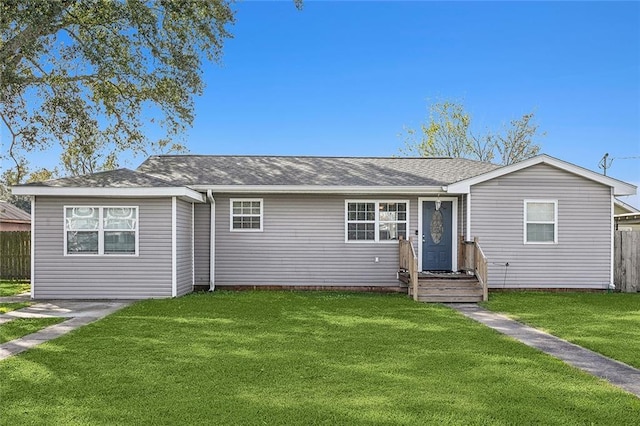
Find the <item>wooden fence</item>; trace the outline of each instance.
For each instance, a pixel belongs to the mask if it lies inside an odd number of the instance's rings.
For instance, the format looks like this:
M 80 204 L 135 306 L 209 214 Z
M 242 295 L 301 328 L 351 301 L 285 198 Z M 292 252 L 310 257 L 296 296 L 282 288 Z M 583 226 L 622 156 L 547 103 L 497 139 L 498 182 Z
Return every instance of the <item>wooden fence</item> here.
M 0 279 L 19 280 L 30 280 L 31 263 L 31 245 L 30 231 L 16 231 L 12 232 L 0 232 Z
M 614 282 L 617 290 L 624 292 L 640 292 L 640 231 L 615 231 L 614 238 Z

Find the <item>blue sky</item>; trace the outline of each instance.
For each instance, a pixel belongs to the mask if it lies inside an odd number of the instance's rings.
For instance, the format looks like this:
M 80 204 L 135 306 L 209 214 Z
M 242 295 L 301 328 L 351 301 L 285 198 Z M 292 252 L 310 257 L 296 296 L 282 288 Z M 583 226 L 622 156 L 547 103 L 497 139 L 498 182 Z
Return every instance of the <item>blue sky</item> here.
M 226 44 L 223 65 L 207 65 L 204 74 L 208 85 L 204 96 L 197 100 L 197 119 L 187 138 L 191 152 L 206 154 L 245 154 L 387 156 L 396 155 L 403 144 L 401 134 L 404 126 L 417 127 L 425 118 L 429 101 L 449 99 L 462 102 L 472 115 L 476 130 L 495 129 L 532 110 L 546 136 L 540 139 L 543 152 L 599 172 L 598 161 L 606 151 L 614 159 L 609 175 L 640 185 L 640 157 L 640 145 L 640 3 L 599 2 L 533 3 L 509 2 L 306 2 L 303 12 L 296 10 L 290 2 L 248 2 L 237 5 L 237 23 L 233 29 L 235 37 Z
M 640 2 L 319 2 L 307 0 L 303 11 L 297 11 L 291 2 L 244 2 L 237 5 L 237 23 L 232 29 L 235 38 L 225 44 L 223 64 L 207 64 L 203 74 L 207 84 L 205 94 L 196 100 L 196 121 L 185 137 L 192 154 L 266 154 L 291 155 L 370 156 L 395 156 L 402 145 L 403 126 L 416 127 L 425 119 L 428 102 L 447 99 L 462 102 L 473 117 L 475 130 L 495 129 L 533 110 L 546 137 L 539 140 L 543 152 L 598 172 L 598 162 L 606 151 L 614 160 L 608 175 L 640 185 L 640 157 L 640 144 Z M 132 159 L 127 166 L 135 168 L 142 159 Z M 630 201 L 640 207 L 639 196 Z

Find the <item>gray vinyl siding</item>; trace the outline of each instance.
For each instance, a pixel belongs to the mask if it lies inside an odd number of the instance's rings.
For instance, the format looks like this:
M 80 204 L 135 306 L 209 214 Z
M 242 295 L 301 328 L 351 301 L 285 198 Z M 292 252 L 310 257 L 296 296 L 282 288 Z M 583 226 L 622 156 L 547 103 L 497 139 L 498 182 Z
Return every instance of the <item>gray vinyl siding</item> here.
M 380 201 L 391 200 L 409 200 L 409 234 L 413 236 L 417 226 L 417 197 L 398 195 L 390 197 L 384 196 L 348 197 L 335 195 L 267 195 L 253 194 L 249 196 L 216 194 L 216 254 L 215 275 L 216 285 L 365 286 L 398 286 L 396 275 L 398 267 L 398 242 L 373 243 L 369 242 L 345 242 L 345 200 L 363 199 Z M 263 198 L 263 232 L 231 232 L 229 198 Z M 374 261 L 377 256 L 380 262 Z
M 192 233 L 192 204 L 178 199 L 176 207 L 176 282 L 177 297 L 186 294 L 193 290 L 193 256 Z
M 541 164 L 473 186 L 471 190 L 471 234 L 478 237 L 482 248 L 489 261 L 489 288 L 511 287 L 524 288 L 606 288 L 611 280 L 611 238 L 612 234 L 611 211 L 611 192 L 609 187 L 547 165 Z M 557 227 L 558 239 L 557 244 L 524 244 L 524 199 L 557 200 Z
M 211 208 L 210 204 L 195 204 L 194 220 L 195 224 L 194 240 L 195 252 L 195 285 L 209 285 L 210 278 L 209 274 L 210 264 L 210 214 Z
M 34 298 L 158 298 L 171 296 L 171 198 L 153 199 L 76 198 L 62 197 L 39 197 L 36 199 L 34 285 Z M 139 206 L 139 256 L 65 256 L 64 239 L 64 205 L 71 206 Z

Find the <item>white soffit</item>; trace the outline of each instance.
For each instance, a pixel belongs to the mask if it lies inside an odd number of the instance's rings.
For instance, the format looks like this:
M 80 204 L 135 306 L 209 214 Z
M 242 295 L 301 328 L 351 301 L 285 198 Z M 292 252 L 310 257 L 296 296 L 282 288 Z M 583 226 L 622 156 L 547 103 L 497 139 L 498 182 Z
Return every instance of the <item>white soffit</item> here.
M 391 194 L 434 194 L 443 192 L 443 186 L 326 186 L 304 185 L 191 185 L 190 187 L 198 191 L 205 191 L 210 190 L 214 193 L 253 194 Z
M 85 197 L 133 198 L 178 197 L 187 201 L 200 203 L 204 202 L 204 196 L 198 192 L 186 187 L 134 187 L 124 188 L 102 187 L 55 187 L 28 185 L 26 186 L 16 186 L 12 187 L 12 194 L 17 195 L 44 196 Z

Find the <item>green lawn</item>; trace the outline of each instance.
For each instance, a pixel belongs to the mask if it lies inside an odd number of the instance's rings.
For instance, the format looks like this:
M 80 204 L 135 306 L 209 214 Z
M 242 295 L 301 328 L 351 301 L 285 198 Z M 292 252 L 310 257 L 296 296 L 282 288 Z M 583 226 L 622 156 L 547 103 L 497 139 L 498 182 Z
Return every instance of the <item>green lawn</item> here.
M 155 424 L 275 425 L 280 424 L 410 424 L 595 424 L 632 425 L 640 418 L 640 399 L 465 318 L 447 307 L 415 303 L 404 296 L 310 292 L 218 292 L 211 294 L 196 294 L 176 299 L 141 301 L 111 316 L 0 363 L 1 422 L 7 424 Z
M 519 292 L 517 293 L 492 293 L 489 302 L 484 303 L 485 307 L 494 311 L 503 312 L 520 321 L 539 328 L 562 338 L 638 368 L 640 368 L 640 294 L 616 293 L 569 293 Z
M 17 295 L 21 293 L 28 292 L 30 291 L 30 283 L 23 281 L 6 281 L 0 280 L 0 297 L 11 296 Z
M 22 337 L 40 330 L 44 328 L 61 322 L 65 320 L 65 318 L 19 318 L 0 325 L 0 344 Z
M 28 302 L 2 302 L 4 303 L 0 303 L 0 314 L 1 314 L 14 310 L 19 309 L 30 306 L 32 304 Z

